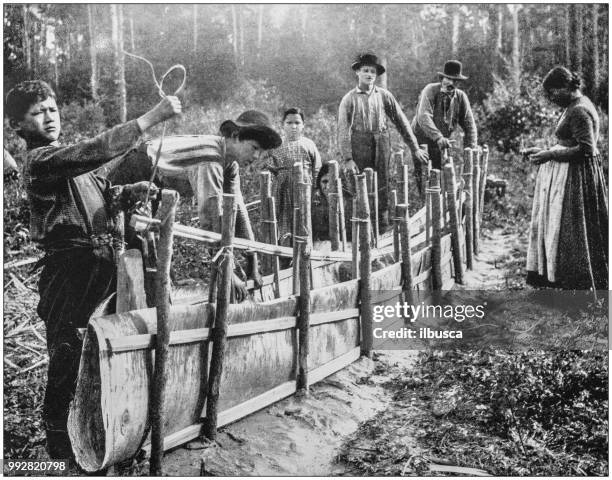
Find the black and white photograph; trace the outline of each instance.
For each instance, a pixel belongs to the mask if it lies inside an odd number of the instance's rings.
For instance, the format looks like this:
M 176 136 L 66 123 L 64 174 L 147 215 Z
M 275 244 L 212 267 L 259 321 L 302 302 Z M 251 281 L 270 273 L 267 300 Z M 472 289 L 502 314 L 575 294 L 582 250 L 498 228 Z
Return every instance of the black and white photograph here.
M 188 3 L 3 3 L 3 404 L 2 469 L 6 476 L 433 477 L 607 477 L 609 473 L 609 3 Z

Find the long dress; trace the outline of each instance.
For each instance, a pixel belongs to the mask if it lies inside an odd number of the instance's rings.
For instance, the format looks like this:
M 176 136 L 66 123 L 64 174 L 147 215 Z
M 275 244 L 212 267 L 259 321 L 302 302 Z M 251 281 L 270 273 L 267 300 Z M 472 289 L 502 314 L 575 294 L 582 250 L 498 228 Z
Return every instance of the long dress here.
M 321 167 L 321 158 L 318 150 L 313 141 L 305 137 L 301 137 L 294 141 L 283 140 L 283 144 L 270 152 L 274 166 L 279 171 L 276 178 L 275 197 L 277 209 L 278 233 L 281 245 L 291 245 L 292 241 L 289 234 L 292 233 L 294 208 L 297 191 L 292 175 L 292 170 L 294 163 L 302 163 L 304 175 L 304 182 L 314 184 L 318 171 Z
M 535 188 L 527 260 L 527 283 L 536 286 L 547 286 L 568 289 L 608 289 L 608 212 L 607 189 L 601 165 L 601 157 L 596 147 L 599 134 L 599 118 L 595 108 L 588 98 L 581 96 L 573 101 L 560 118 L 555 134 L 561 147 L 570 147 L 556 150 L 555 158 L 539 166 Z

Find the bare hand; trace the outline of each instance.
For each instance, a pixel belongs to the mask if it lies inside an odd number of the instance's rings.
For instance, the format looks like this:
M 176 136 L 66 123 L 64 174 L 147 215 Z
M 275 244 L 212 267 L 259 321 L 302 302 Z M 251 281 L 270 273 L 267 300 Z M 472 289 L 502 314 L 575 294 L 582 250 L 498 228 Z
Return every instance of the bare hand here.
M 155 107 L 137 119 L 141 131 L 144 131 L 163 121 L 168 119 L 182 112 L 182 106 L 180 100 L 175 96 L 167 96 L 162 99 Z
M 122 193 L 124 207 L 127 210 L 139 203 L 142 203 L 146 200 L 148 192 L 148 198 L 155 198 L 159 191 L 156 185 L 147 181 L 142 181 L 134 184 L 124 186 L 123 195 Z
M 529 155 L 530 160 L 535 164 L 538 165 L 545 163 L 550 160 L 550 156 L 548 151 L 546 150 L 541 150 L 541 148 L 538 152 L 533 154 Z
M 413 154 L 416 160 L 423 164 L 427 165 L 429 161 L 429 157 L 428 153 L 423 150 L 420 150 L 420 149 L 413 153 Z
M 451 144 L 450 140 L 444 137 L 440 137 L 436 142 L 437 145 L 440 151 L 451 148 Z

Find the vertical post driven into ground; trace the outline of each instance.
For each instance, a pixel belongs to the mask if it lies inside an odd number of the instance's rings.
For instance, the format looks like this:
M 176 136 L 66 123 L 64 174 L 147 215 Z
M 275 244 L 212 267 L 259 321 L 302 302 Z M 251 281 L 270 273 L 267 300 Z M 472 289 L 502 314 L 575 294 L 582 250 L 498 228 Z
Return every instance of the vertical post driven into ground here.
M 308 392 L 308 364 L 309 342 L 310 310 L 310 291 L 311 285 L 310 278 L 311 264 L 310 259 L 312 247 L 311 232 L 311 184 L 307 183 L 299 183 L 300 197 L 300 203 L 299 236 L 295 239 L 299 247 L 299 253 L 300 291 L 298 299 L 298 325 L 299 339 L 298 362 L 297 385 L 298 390 L 304 392 Z
M 401 259 L 402 263 L 401 267 L 402 275 L 402 285 L 404 293 L 405 302 L 411 304 L 413 303 L 413 293 L 414 285 L 412 269 L 411 250 L 411 231 L 409 211 L 407 204 L 399 204 L 397 208 L 400 225 L 401 235 Z
M 374 243 L 377 248 L 378 236 L 378 213 L 376 209 L 377 200 L 375 202 L 375 196 L 377 196 L 377 193 L 375 181 L 375 171 L 371 168 L 365 168 L 364 171 L 366 178 L 366 185 L 367 187 L 369 208 L 371 223 L 372 232 Z
M 359 272 L 359 231 L 360 233 L 359 221 L 357 217 L 357 198 L 352 200 L 352 216 L 351 220 L 352 232 L 351 240 L 352 254 L 352 279 L 358 278 Z M 357 183 L 355 180 L 355 185 Z
M 330 190 L 337 193 L 337 222 L 339 233 L 340 248 L 342 251 L 346 251 L 347 236 L 346 231 L 345 210 L 342 186 L 342 181 L 340 175 L 340 170 L 337 162 L 333 160 L 329 162 L 330 182 Z
M 461 234 L 462 230 L 457 207 L 456 195 L 455 193 L 457 188 L 453 163 L 449 163 L 444 166 L 444 174 L 446 181 L 447 190 L 446 194 L 448 205 L 449 216 L 451 231 L 451 237 L 455 275 L 455 281 L 460 284 L 463 284 L 463 254 L 461 246 Z
M 402 179 L 400 183 L 401 187 L 400 194 L 398 200 L 399 203 L 408 204 L 409 200 L 409 165 L 402 165 L 401 176 Z
M 221 246 L 222 251 L 218 269 L 218 293 L 215 312 L 215 320 L 212 332 L 213 345 L 209 373 L 208 394 L 206 404 L 206 420 L 204 428 L 205 435 L 211 440 L 215 440 L 216 436 L 219 392 L 220 384 L 223 368 L 223 363 L 226 347 L 227 325 L 227 317 L 231 293 L 234 262 L 232 243 L 234 239 L 235 226 L 237 206 L 235 196 L 230 194 L 223 194 L 223 212 Z
M 271 243 L 274 245 L 278 245 L 278 232 L 275 202 L 275 198 L 271 196 L 267 198 L 267 211 L 270 218 L 270 231 Z M 275 298 L 280 298 L 280 265 L 278 255 L 271 256 L 273 275 L 274 273 L 274 292 Z
M 421 165 L 422 176 L 421 179 L 421 183 L 418 187 L 420 191 L 422 198 L 426 199 L 426 190 L 428 185 L 429 177 L 429 172 L 431 168 L 431 161 L 428 161 L 427 165 Z M 420 149 L 428 153 L 428 145 L 426 144 L 419 145 Z
M 166 366 L 169 348 L 169 330 L 168 321 L 170 306 L 170 269 L 172 253 L 174 219 L 179 196 L 175 191 L 163 190 L 161 206 L 158 214 L 162 220 L 160 227 L 160 238 L 158 246 L 158 255 L 156 279 L 156 300 L 157 328 L 155 350 L 155 362 L 151 395 L 151 411 L 150 415 L 151 431 L 151 443 L 150 476 L 162 476 L 163 441 L 164 437 L 163 426 L 163 409 L 167 378 Z
M 373 315 L 371 297 L 371 247 L 370 243 L 371 233 L 371 224 L 366 179 L 366 175 L 358 175 L 356 183 L 357 199 L 357 216 L 360 224 L 359 241 L 361 257 L 360 260 L 360 281 L 359 285 L 360 303 L 361 333 L 361 351 L 362 355 L 370 357 L 373 343 L 372 321 Z
M 479 252 L 480 215 L 479 209 L 480 197 L 480 164 L 482 153 L 482 149 L 478 148 L 477 152 L 474 157 L 473 174 L 472 181 L 473 179 L 473 193 L 472 197 L 473 201 L 473 244 L 473 252 L 476 256 Z
M 446 198 L 447 187 L 444 175 L 443 176 L 444 166 L 450 162 L 452 162 L 452 158 L 450 155 L 450 149 L 444 149 L 441 163 L 440 178 L 440 183 L 442 202 L 442 210 L 441 217 L 442 231 L 445 232 L 447 225 L 447 220 L 448 204 Z
M 473 269 L 473 191 L 472 173 L 473 167 L 472 150 L 467 151 L 465 162 L 463 176 L 466 196 L 465 207 L 465 233 L 466 255 L 466 267 L 469 271 Z
M 268 199 L 272 197 L 271 183 L 271 172 L 267 171 L 262 171 L 260 174 L 260 209 L 261 227 L 262 241 L 266 243 L 274 243 L 271 233 L 271 220 L 269 209 L 269 204 Z M 272 270 L 272 259 L 269 255 L 263 254 L 262 257 L 262 273 L 265 275 L 269 274 Z
M 433 290 L 441 290 L 443 283 L 441 265 L 441 226 L 442 204 L 440 190 L 440 171 L 432 168 L 430 180 L 430 186 L 428 190 L 428 195 L 430 199 L 432 207 L 432 248 L 431 252 L 432 264 Z
M 298 233 L 299 217 L 300 213 L 299 204 L 300 206 L 299 189 L 298 185 L 303 182 L 303 166 L 301 162 L 297 162 L 293 164 L 292 175 L 292 183 L 293 187 L 292 191 L 294 208 L 292 237 L 293 249 L 293 293 L 298 296 L 299 292 L 299 270 L 298 247 L 295 241 L 295 237 Z
M 395 189 L 390 192 L 389 203 L 389 219 L 391 223 L 392 227 L 394 254 L 394 261 L 396 262 L 400 261 L 399 229 L 398 215 L 397 210 L 397 192 Z
M 486 186 L 487 176 L 488 172 L 489 150 L 488 146 L 484 145 L 483 149 L 482 164 L 481 170 L 480 193 L 480 198 L 479 211 L 481 215 L 484 209 L 484 201 Z
M 328 199 L 329 197 L 329 233 L 332 251 L 336 251 L 340 249 L 341 240 L 341 236 L 339 220 L 339 199 L 340 195 L 338 191 L 338 166 L 337 161 L 333 160 L 328 163 L 330 175 Z

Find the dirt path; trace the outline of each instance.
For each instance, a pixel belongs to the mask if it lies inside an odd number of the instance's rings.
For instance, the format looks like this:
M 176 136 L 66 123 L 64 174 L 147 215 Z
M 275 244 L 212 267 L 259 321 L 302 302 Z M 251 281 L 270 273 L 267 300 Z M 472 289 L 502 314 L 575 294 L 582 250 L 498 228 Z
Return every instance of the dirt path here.
M 394 376 L 410 368 L 415 362 L 418 351 L 382 351 L 376 353 L 374 361 L 363 358 L 327 379 L 312 386 L 310 396 L 303 398 L 291 397 L 221 429 L 218 436 L 218 445 L 206 446 L 197 441 L 166 454 L 164 462 L 165 473 L 174 476 L 196 476 L 202 473 L 218 476 L 290 476 L 303 475 L 308 476 L 351 475 L 351 467 L 337 458 L 341 445 L 365 422 L 393 410 L 402 409 L 403 416 L 420 415 L 419 409 L 408 402 L 392 401 L 392 391 L 384 385 Z M 512 253 L 523 248 L 520 238 L 515 234 L 505 234 L 499 229 L 483 234 L 480 252 L 472 271 L 466 273 L 465 289 L 480 290 L 505 289 L 507 272 L 502 266 Z M 395 432 L 402 444 L 416 448 L 412 432 L 405 425 Z

